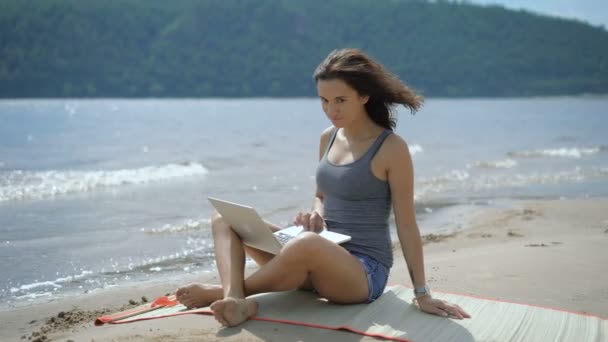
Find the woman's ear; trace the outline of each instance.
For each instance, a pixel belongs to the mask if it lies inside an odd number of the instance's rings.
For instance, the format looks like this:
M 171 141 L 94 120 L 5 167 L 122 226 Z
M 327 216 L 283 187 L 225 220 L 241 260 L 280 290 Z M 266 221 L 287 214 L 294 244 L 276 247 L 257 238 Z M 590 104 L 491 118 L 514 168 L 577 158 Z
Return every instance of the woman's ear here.
M 364 95 L 366 96 L 361 96 L 360 99 L 362 105 L 364 105 L 368 102 L 369 98 L 369 95 Z

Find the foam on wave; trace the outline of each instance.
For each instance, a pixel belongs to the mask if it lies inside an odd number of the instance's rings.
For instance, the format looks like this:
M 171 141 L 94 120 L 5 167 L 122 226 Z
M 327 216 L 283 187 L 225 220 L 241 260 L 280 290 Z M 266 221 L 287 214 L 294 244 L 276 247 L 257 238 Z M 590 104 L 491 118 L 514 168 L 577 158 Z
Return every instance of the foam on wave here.
M 91 191 L 102 188 L 142 184 L 179 178 L 205 175 L 209 172 L 204 166 L 198 163 L 187 163 L 183 164 L 169 164 L 161 166 L 150 166 L 134 169 L 83 171 L 59 170 L 39 171 L 23 171 L 19 170 L 0 173 L 0 201 L 27 199 L 36 199 L 52 197 L 66 194 Z
M 567 147 L 551 149 L 543 149 L 531 150 L 515 152 L 510 152 L 507 154 L 511 157 L 528 158 L 541 158 L 545 157 L 564 158 L 580 158 L 584 156 L 592 155 L 608 150 L 608 146 L 596 146 L 592 147 Z

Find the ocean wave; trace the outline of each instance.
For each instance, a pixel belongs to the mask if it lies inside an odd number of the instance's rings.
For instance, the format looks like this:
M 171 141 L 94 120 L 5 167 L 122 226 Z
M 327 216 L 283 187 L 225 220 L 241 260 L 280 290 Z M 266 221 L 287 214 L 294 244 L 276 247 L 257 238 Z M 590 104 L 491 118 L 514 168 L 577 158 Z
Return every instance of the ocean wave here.
M 49 292 L 43 292 L 41 293 L 33 293 L 15 297 L 16 300 L 33 299 L 35 299 L 41 297 L 49 297 L 53 295 L 53 293 Z
M 430 178 L 419 178 L 416 184 L 415 199 L 419 201 L 432 194 L 445 194 L 451 192 L 457 192 L 472 193 L 490 190 L 498 189 L 522 187 L 538 184 L 549 184 L 572 183 L 582 182 L 594 179 L 606 179 L 608 175 L 606 168 L 598 168 L 596 167 L 584 169 L 576 167 L 570 170 L 555 172 L 536 172 L 525 174 L 484 174 L 471 176 L 469 173 L 463 170 L 453 170 L 443 175 Z
M 47 288 L 51 287 L 56 288 L 63 288 L 62 284 L 78 281 L 93 273 L 90 271 L 83 271 L 80 274 L 71 276 L 63 277 L 50 281 L 35 282 L 28 284 L 24 284 L 18 287 L 14 287 L 10 289 L 10 293 L 20 293 L 27 292 L 34 289 L 41 288 Z
M 437 184 L 449 183 L 454 182 L 462 182 L 467 180 L 471 177 L 469 172 L 462 170 L 454 169 L 440 176 L 434 177 L 428 179 L 424 178 L 420 178 L 422 183 Z
M 166 224 L 161 227 L 148 229 L 146 228 L 141 228 L 140 231 L 149 234 L 164 234 L 181 233 L 183 232 L 201 230 L 210 227 L 209 219 L 201 220 L 189 219 L 181 223 L 173 224 Z
M 6 173 L 0 173 L 0 201 L 27 199 L 36 199 L 52 197 L 66 194 L 90 191 L 101 188 L 141 184 L 178 178 L 205 175 L 208 171 L 204 166 L 198 163 L 186 163 L 184 164 L 169 164 L 162 166 L 151 166 L 134 169 L 129 169 L 102 171 L 60 171 L 54 170 L 33 172 L 29 171 L 10 171 Z
M 509 157 L 530 158 L 557 157 L 560 158 L 580 158 L 584 156 L 596 154 L 608 150 L 608 146 L 601 145 L 603 146 L 585 147 L 567 147 L 551 149 L 530 150 L 526 151 L 512 152 L 508 152 Z
M 486 162 L 477 161 L 472 164 L 467 165 L 468 168 L 475 167 L 485 169 L 509 169 L 515 167 L 518 163 L 514 160 L 510 158 L 507 159 L 498 161 Z
M 432 177 L 431 178 L 421 177 L 416 181 L 414 197 L 415 201 L 418 201 L 422 199 L 426 196 L 433 193 L 441 193 L 451 189 L 453 189 L 463 185 L 470 178 L 470 174 L 464 170 L 452 170 L 447 173 L 440 176 Z

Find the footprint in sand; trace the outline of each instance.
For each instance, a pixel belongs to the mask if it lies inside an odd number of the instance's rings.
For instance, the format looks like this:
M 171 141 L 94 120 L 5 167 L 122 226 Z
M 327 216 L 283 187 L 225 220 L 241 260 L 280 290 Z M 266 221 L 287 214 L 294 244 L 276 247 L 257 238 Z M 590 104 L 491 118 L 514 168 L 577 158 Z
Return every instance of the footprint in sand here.
M 522 237 L 525 235 L 516 232 L 510 231 L 508 231 L 507 234 L 508 237 Z
M 524 246 L 526 247 L 550 247 L 552 245 L 558 245 L 563 243 L 561 242 L 557 242 L 553 241 L 555 242 L 551 242 L 551 245 L 543 243 L 537 244 L 530 244 Z
M 535 210 L 531 209 L 524 209 L 521 213 L 521 219 L 524 220 L 529 221 L 527 220 L 532 220 L 536 217 L 542 216 L 541 215 L 541 213 Z
M 468 236 L 466 237 L 471 238 L 488 238 L 493 237 L 493 234 L 485 233 L 471 233 L 466 235 Z
M 524 246 L 526 247 L 548 247 L 550 246 L 544 243 L 540 243 L 542 244 L 530 244 Z

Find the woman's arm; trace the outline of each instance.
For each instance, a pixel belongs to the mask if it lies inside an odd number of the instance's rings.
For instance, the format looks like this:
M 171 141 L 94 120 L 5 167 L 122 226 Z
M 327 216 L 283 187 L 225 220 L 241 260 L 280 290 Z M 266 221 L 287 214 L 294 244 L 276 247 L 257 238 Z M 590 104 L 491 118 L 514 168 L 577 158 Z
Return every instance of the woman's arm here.
M 389 144 L 390 155 L 395 157 L 390 158 L 390 163 L 388 171 L 388 180 L 391 191 L 392 200 L 398 236 L 403 254 L 409 271 L 409 275 L 413 285 L 416 288 L 424 287 L 426 283 L 422 245 L 419 229 L 416 221 L 415 212 L 413 186 L 413 168 L 410 154 L 406 143 L 399 137 L 393 136 Z
M 313 201 L 311 212 L 315 212 L 322 216 L 323 216 L 323 208 L 324 210 L 323 201 L 323 194 L 317 189 L 314 200 Z
M 393 135 L 389 141 L 387 152 L 391 156 L 388 169 L 388 181 L 390 186 L 393 206 L 398 236 L 409 273 L 414 288 L 424 288 L 426 284 L 422 243 L 415 215 L 414 194 L 414 180 L 412 160 L 407 144 L 400 137 Z M 420 309 L 426 312 L 446 317 L 451 317 L 460 319 L 471 317 L 462 308 L 444 301 L 432 298 L 430 292 L 416 298 Z

